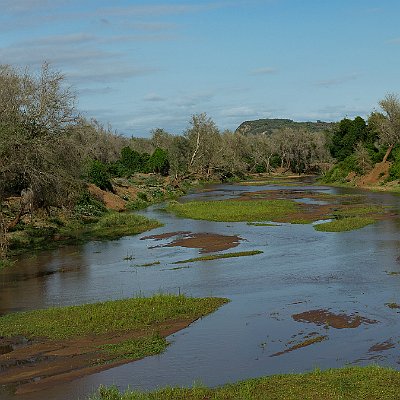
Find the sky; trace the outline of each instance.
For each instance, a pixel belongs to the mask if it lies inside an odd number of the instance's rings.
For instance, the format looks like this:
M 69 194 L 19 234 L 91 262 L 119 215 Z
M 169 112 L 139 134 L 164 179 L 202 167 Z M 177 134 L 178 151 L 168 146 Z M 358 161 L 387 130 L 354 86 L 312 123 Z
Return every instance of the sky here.
M 77 94 L 77 108 L 88 118 L 94 118 L 126 136 L 148 137 L 152 129 L 161 128 L 178 135 L 186 131 L 192 114 L 207 113 L 221 130 L 236 129 L 242 121 L 263 118 L 288 118 L 298 121 L 337 121 L 345 117 L 352 118 L 359 115 L 365 118 L 378 107 L 378 102 L 388 93 L 400 94 L 400 0 L 220 0 L 191 1 L 115 0 L 0 0 L 0 63 L 37 71 L 43 62 L 49 62 L 54 70 L 63 72 L 66 82 Z

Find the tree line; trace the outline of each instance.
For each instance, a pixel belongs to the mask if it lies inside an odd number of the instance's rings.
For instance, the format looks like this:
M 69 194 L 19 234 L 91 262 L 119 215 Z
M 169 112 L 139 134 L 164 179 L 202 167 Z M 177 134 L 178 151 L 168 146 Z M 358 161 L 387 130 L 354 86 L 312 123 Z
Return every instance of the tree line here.
M 76 109 L 76 96 L 68 85 L 62 73 L 55 71 L 48 64 L 44 64 L 37 74 L 5 65 L 0 65 L 0 247 L 9 226 L 16 222 L 8 220 L 3 209 L 4 200 L 11 196 L 20 196 L 21 192 L 32 193 L 33 208 L 73 207 L 85 191 L 86 183 L 91 182 L 105 190 L 112 190 L 111 177 L 129 176 L 136 173 L 156 173 L 170 177 L 178 182 L 184 179 L 219 180 L 223 181 L 235 178 L 242 178 L 249 173 L 270 172 L 275 169 L 298 173 L 323 171 L 326 167 L 336 162 L 348 164 L 363 172 L 376 162 L 400 155 L 397 147 L 400 140 L 400 103 L 396 96 L 388 95 L 380 102 L 381 112 L 372 112 L 367 122 L 359 116 L 353 120 L 345 119 L 336 124 L 333 131 L 311 131 L 301 126 L 278 129 L 269 134 L 262 133 L 250 134 L 226 130 L 221 132 L 212 119 L 203 113 L 191 116 L 185 131 L 180 134 L 170 133 L 161 128 L 154 129 L 149 138 L 128 138 L 95 121 L 84 118 Z M 20 218 L 26 210 L 21 207 Z

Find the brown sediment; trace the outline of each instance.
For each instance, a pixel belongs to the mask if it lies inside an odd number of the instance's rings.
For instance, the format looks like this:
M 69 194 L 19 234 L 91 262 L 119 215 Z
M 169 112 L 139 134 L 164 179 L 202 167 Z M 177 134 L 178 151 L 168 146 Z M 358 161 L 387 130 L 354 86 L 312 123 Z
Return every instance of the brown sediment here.
M 172 232 L 156 235 L 145 236 L 140 240 L 148 240 L 146 239 L 158 240 L 167 239 L 178 236 L 178 237 L 170 243 L 164 245 L 156 246 L 154 247 L 174 247 L 199 248 L 201 253 L 216 252 L 233 248 L 239 245 L 241 238 L 236 235 L 231 235 L 233 236 L 208 233 L 194 233 L 186 231 L 180 231 L 176 232 Z
M 321 326 L 321 325 L 338 329 L 351 328 L 356 328 L 363 324 L 373 324 L 378 323 L 378 321 L 369 319 L 355 314 L 335 314 L 326 309 L 319 309 L 315 310 L 312 310 L 297 314 L 292 315 L 293 319 L 298 322 L 311 323 Z
M 155 240 L 159 240 L 168 239 L 175 236 L 186 235 L 188 235 L 192 232 L 184 231 L 179 231 L 177 232 L 169 232 L 161 234 L 155 235 L 146 236 L 141 238 L 140 240 L 146 240 L 150 239 Z
M 183 329 L 195 320 L 187 320 L 169 321 L 149 327 L 146 331 L 136 331 L 95 336 L 89 336 L 57 341 L 38 338 L 21 344 L 21 338 L 16 337 L 8 339 L 0 338 L 0 346 L 6 346 L 8 351 L 0 355 L 0 385 L 11 385 L 16 388 L 15 394 L 23 394 L 38 391 L 94 373 L 102 371 L 126 363 L 134 361 L 136 359 L 117 359 L 112 355 L 101 350 L 100 346 L 107 344 L 113 344 L 146 336 L 151 332 L 155 332 L 164 337 Z
M 389 340 L 375 344 L 369 348 L 368 352 L 378 352 L 391 349 L 395 347 L 395 345 L 392 341 L 392 339 L 389 339 Z
M 236 235 L 228 236 L 230 235 L 224 235 L 209 233 L 194 233 L 183 238 L 174 240 L 174 241 L 168 244 L 164 245 L 164 247 L 175 247 L 179 246 L 189 248 L 196 248 L 200 249 L 200 253 L 204 253 L 215 252 L 229 249 L 238 246 L 240 242 L 241 238 Z
M 300 343 L 294 345 L 284 350 L 270 355 L 270 357 L 273 357 L 282 355 L 301 348 L 309 346 L 316 343 L 321 342 L 329 338 L 325 335 L 322 336 L 319 336 L 307 339 Z

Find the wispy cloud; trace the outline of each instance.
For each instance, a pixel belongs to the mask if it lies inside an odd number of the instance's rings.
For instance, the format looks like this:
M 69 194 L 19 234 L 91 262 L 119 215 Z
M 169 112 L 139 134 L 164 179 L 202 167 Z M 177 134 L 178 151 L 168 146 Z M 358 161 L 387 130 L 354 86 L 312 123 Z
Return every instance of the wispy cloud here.
M 51 6 L 53 8 L 62 4 L 65 4 L 65 0 L 0 0 L 0 7 L 4 13 L 10 12 L 13 13 L 27 12 L 26 13 L 34 11 L 40 9 L 47 9 Z
M 386 41 L 387 44 L 400 44 L 400 37 L 396 37 L 398 38 L 393 38 Z
M 355 80 L 359 77 L 359 74 L 349 74 L 349 75 L 333 78 L 323 80 L 315 82 L 315 86 L 323 87 L 327 87 L 339 85 Z
M 87 96 L 100 95 L 104 95 L 112 93 L 116 91 L 117 90 L 109 86 L 106 87 L 90 88 L 82 88 L 77 91 L 80 96 Z
M 90 42 L 98 41 L 100 39 L 96 36 L 91 34 L 83 33 L 73 33 L 75 34 L 57 35 L 41 37 L 20 42 L 17 45 L 21 47 L 43 46 L 58 45 L 75 45 L 84 44 Z
M 162 102 L 166 100 L 165 98 L 157 94 L 153 93 L 150 93 L 145 96 L 144 97 L 143 99 L 148 102 Z
M 100 83 L 122 81 L 120 80 L 151 74 L 159 71 L 158 69 L 151 67 L 137 67 L 128 65 L 124 65 L 116 67 L 110 64 L 106 64 L 99 66 L 94 63 L 90 69 L 87 65 L 85 69 L 72 71 L 74 72 L 67 74 L 68 81 L 76 84 L 102 82 Z
M 222 111 L 218 114 L 224 117 L 253 117 L 258 115 L 258 111 L 254 108 L 249 107 L 245 106 L 235 106 L 237 107 L 232 107 L 221 110 Z
M 277 73 L 277 69 L 272 67 L 263 67 L 261 68 L 255 69 L 251 71 L 251 75 L 264 75 L 273 74 Z
M 114 16 L 132 16 L 136 17 L 151 16 L 172 15 L 181 14 L 202 12 L 225 7 L 230 6 L 235 2 L 218 1 L 214 2 L 203 2 L 203 4 L 195 4 L 191 3 L 181 4 L 156 4 L 150 5 L 146 4 L 140 5 L 133 5 L 125 7 L 119 7 L 113 6 L 100 8 L 96 11 L 96 15 L 109 17 Z

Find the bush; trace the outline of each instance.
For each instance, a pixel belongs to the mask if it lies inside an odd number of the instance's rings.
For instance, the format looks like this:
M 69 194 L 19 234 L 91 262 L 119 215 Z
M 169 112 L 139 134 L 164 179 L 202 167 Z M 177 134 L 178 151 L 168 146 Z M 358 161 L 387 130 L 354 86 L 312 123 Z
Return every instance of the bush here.
M 108 171 L 107 165 L 103 164 L 102 162 L 97 160 L 93 160 L 89 166 L 88 171 L 88 176 L 89 182 L 94 184 L 103 190 L 113 191 L 112 185 L 110 179 L 111 177 Z
M 354 172 L 358 174 L 362 172 L 359 167 L 354 155 L 350 155 L 336 165 L 326 173 L 322 181 L 328 183 L 338 182 L 342 183 L 346 182 L 346 178 L 350 172 Z
M 106 207 L 100 202 L 94 199 L 90 196 L 89 192 L 84 192 L 81 196 L 76 205 L 74 210 L 76 215 L 90 217 L 94 216 L 98 217 L 102 215 L 106 211 Z
M 395 180 L 400 179 L 400 147 L 396 147 L 396 148 L 392 150 L 393 163 L 392 164 L 389 170 L 389 172 L 388 181 L 392 181 Z

